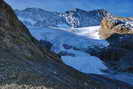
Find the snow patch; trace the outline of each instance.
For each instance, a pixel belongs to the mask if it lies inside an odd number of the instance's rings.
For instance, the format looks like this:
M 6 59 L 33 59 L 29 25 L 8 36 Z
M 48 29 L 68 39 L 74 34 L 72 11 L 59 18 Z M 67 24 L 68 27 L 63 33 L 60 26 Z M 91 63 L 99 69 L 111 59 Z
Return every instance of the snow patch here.
M 50 27 L 51 29 L 64 30 L 65 31 L 74 33 L 74 34 L 82 36 L 87 37 L 91 39 L 101 40 L 100 37 L 99 32 L 99 28 L 100 30 L 101 26 L 92 26 L 88 27 L 74 28 L 69 28 L 71 27 L 64 28 L 61 26 L 59 27 Z
M 66 28 L 67 29 L 71 27 L 66 24 L 57 24 L 57 27 Z
M 78 35 L 86 36 L 86 37 L 94 39 L 98 39 L 101 40 L 99 34 L 99 32 L 100 26 L 93 26 L 89 27 L 75 28 L 71 29 L 72 31 L 73 32 Z

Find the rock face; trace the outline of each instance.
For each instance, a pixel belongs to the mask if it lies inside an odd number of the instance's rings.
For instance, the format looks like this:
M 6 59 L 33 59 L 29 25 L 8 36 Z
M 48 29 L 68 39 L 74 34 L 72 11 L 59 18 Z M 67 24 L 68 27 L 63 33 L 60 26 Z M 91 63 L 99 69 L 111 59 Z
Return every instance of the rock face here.
M 103 19 L 101 23 L 101 29 L 99 33 L 101 36 L 101 38 L 105 39 L 109 37 L 113 34 L 115 33 L 120 34 L 133 34 L 133 18 L 125 18 L 111 17 L 109 18 L 107 17 Z
M 100 9 L 91 11 L 87 11 L 75 8 L 75 9 L 68 11 L 64 14 L 65 19 L 66 17 L 66 22 L 73 27 L 84 27 L 91 26 L 95 26 L 100 24 L 102 19 L 105 17 L 111 16 L 111 13 L 110 13 L 103 9 Z
M 39 42 L 34 39 L 30 34 L 25 26 L 19 21 L 10 7 L 2 0 L 0 2 L 0 88 L 3 89 L 54 89 L 114 89 L 118 88 L 123 89 L 132 89 L 133 87 L 127 84 L 123 83 L 119 81 L 108 79 L 104 77 L 96 75 L 86 75 L 79 72 L 65 65 L 60 61 L 59 60 L 58 56 L 53 56 L 56 55 L 51 53 L 45 48 L 41 46 L 40 48 Z
M 132 55 L 133 53 L 133 48 L 132 44 L 133 40 L 133 35 L 126 34 L 124 35 L 125 34 L 119 35 L 121 34 L 113 34 L 112 36 L 107 39 L 107 41 L 111 44 L 106 48 L 102 49 L 97 53 L 98 52 L 91 54 L 97 56 L 103 60 L 104 60 L 104 61 L 108 66 L 108 67 L 114 71 L 119 72 L 124 72 L 133 73 L 133 59 L 132 61 L 133 57 Z
M 77 9 L 70 10 L 63 13 L 53 12 L 47 11 L 42 9 L 36 8 L 27 8 L 23 10 L 15 10 L 16 13 L 20 20 L 27 26 L 42 27 L 57 26 L 64 25 L 70 27 L 77 27 L 94 26 L 99 25 L 102 19 L 107 16 L 111 16 L 111 14 L 105 10 L 102 9 L 90 11 L 87 11 L 79 9 L 75 8 Z
M 133 53 L 133 44 L 132 46 L 133 42 L 133 19 L 131 18 L 123 18 L 114 17 L 110 18 L 104 18 L 101 25 L 102 26 L 100 30 L 100 36 L 104 39 L 106 39 L 109 43 L 110 45 L 106 48 L 101 50 L 101 52 L 93 54 L 96 55 L 97 55 L 107 63 L 111 69 L 121 72 L 126 72 L 133 73 L 133 59 L 132 61 L 133 57 L 132 55 Z
M 117 66 L 114 67 L 119 71 L 133 73 L 133 59 L 132 61 L 133 57 L 132 55 L 133 53 L 133 45 L 132 47 L 133 39 L 133 35 L 131 34 L 114 34 L 109 38 L 107 39 L 110 44 L 110 48 L 116 49 L 111 51 L 113 52 L 109 54 L 111 54 L 110 57 L 114 57 L 112 61 L 115 61 L 111 63 L 113 63 Z

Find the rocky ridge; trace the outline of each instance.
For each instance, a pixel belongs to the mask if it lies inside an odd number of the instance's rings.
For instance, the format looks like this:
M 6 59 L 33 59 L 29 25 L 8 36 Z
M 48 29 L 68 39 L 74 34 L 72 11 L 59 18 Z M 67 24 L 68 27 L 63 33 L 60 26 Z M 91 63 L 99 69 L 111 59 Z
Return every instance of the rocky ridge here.
M 101 38 L 105 39 L 109 37 L 113 34 L 117 33 L 118 34 L 133 34 L 133 18 L 124 18 L 120 17 L 122 18 L 118 17 L 106 17 L 102 20 L 101 25 L 101 29 L 99 33 L 101 36 Z
M 105 18 L 102 20 L 101 27 L 99 34 L 101 38 L 107 40 L 109 42 L 109 46 L 103 49 L 102 48 L 98 54 L 97 52 L 93 54 L 93 55 L 97 56 L 96 55 L 105 61 L 109 67 L 110 68 L 113 70 L 117 71 L 118 72 L 124 72 L 133 73 L 133 59 L 132 61 L 133 57 L 132 58 L 133 50 L 133 45 L 132 47 L 133 41 L 133 19 L 131 18 L 116 17 L 113 17 L 109 18 Z
M 101 22 L 104 17 L 108 17 L 112 16 L 111 13 L 110 13 L 103 9 L 99 9 L 90 11 L 81 10 L 81 9 L 76 8 L 74 9 L 73 9 L 64 13 L 64 17 L 66 18 L 66 22 L 73 27 L 82 27 L 93 26 L 100 25 Z

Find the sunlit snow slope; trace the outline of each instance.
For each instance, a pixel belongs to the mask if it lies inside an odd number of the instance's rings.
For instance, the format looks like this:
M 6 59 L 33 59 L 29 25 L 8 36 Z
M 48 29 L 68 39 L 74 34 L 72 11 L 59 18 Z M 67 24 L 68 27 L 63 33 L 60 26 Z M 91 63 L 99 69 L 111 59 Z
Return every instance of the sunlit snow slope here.
M 56 29 L 65 30 L 66 31 L 75 33 L 75 34 L 83 36 L 88 38 L 93 39 L 101 40 L 99 36 L 99 32 L 98 34 L 99 31 L 98 31 L 100 28 L 100 26 L 92 26 L 88 27 L 74 28 L 67 28 L 69 27 L 64 28 L 64 25 L 59 25 L 59 27 L 51 27 L 49 28 Z

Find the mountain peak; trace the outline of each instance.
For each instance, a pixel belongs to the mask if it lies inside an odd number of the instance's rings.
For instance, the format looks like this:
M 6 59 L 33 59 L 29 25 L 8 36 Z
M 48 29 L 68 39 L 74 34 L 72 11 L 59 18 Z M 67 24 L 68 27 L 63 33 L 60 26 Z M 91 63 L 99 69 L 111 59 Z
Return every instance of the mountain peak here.
M 22 11 L 45 11 L 43 9 L 39 8 L 26 8 Z
M 73 8 L 68 11 L 71 11 L 77 12 L 80 11 L 84 11 L 84 10 L 77 8 Z
M 112 14 L 106 10 L 104 9 L 94 9 L 96 10 L 88 11 L 90 13 L 96 13 L 104 17 L 112 17 Z
M 90 11 L 80 10 L 82 9 L 75 8 L 74 10 L 66 11 L 66 13 L 64 15 L 66 19 L 67 23 L 73 27 L 82 27 L 93 26 L 100 25 L 102 19 L 107 16 L 109 17 L 112 16 L 111 13 L 110 13 L 103 9 L 99 9 Z

